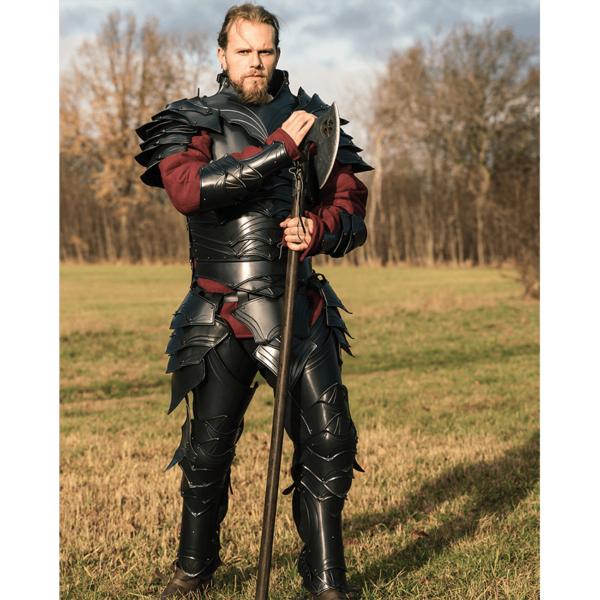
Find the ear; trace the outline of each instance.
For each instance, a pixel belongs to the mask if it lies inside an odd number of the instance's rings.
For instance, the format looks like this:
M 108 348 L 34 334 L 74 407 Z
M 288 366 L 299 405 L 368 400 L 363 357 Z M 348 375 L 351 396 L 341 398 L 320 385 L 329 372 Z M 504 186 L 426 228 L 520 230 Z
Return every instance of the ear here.
M 220 47 L 218 47 L 217 52 L 218 59 L 223 70 L 227 70 L 227 63 L 225 54 L 224 50 Z

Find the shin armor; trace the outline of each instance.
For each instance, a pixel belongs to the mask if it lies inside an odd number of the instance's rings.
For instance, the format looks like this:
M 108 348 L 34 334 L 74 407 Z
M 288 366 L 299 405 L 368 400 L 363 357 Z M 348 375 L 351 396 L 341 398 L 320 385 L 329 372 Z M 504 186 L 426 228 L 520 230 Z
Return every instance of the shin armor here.
M 181 490 L 183 501 L 181 533 L 178 555 L 179 566 L 187 576 L 208 579 L 220 564 L 219 553 L 220 547 L 219 536 L 220 524 L 226 515 L 228 507 L 228 491 L 230 484 L 230 470 L 235 454 L 235 447 L 243 429 L 243 417 L 256 389 L 248 387 L 257 370 L 232 337 L 205 356 L 206 374 L 201 384 L 194 389 L 194 420 L 189 420 L 189 410 L 179 451 L 183 455 L 179 462 L 183 472 Z M 241 381 L 231 374 L 235 366 L 236 375 Z
M 348 589 L 346 584 L 341 515 L 345 500 L 352 483 L 357 441 L 356 431 L 349 413 L 347 390 L 341 383 L 337 361 L 338 353 L 334 339 L 331 334 L 326 343 L 309 361 L 302 379 L 294 391 L 290 432 L 295 448 L 292 471 L 294 481 L 293 512 L 295 522 L 304 545 L 299 558 L 298 567 L 305 588 L 317 595 L 330 588 Z

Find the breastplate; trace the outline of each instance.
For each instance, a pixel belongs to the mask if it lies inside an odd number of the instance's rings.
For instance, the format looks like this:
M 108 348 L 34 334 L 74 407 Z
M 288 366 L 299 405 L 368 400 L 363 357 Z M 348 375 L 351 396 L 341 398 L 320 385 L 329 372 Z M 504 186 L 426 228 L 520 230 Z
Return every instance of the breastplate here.
M 277 280 L 285 277 L 287 258 L 287 249 L 281 247 L 282 231 L 280 223 L 290 215 L 293 189 L 293 176 L 289 168 L 270 178 L 260 190 L 246 197 L 241 204 L 206 212 L 187 218 L 190 241 L 190 258 L 194 260 L 196 276 L 215 280 L 233 289 L 237 289 L 243 284 L 247 285 L 249 280 L 258 279 L 251 287 L 258 290 L 266 279 Z M 210 133 L 213 142 L 212 153 L 215 160 L 229 154 L 240 152 L 247 146 L 260 146 L 259 142 L 242 127 L 223 120 L 223 133 Z M 312 271 L 309 259 L 301 263 L 299 279 L 306 282 Z

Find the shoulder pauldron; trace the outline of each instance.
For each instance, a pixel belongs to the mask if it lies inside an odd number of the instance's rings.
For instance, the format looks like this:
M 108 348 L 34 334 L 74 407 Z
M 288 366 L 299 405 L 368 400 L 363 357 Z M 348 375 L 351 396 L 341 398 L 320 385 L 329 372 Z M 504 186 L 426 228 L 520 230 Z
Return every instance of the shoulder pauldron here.
M 136 161 L 147 169 L 142 175 L 141 180 L 148 185 L 164 188 L 158 166 L 161 160 L 173 154 L 185 151 L 193 136 L 201 129 L 213 134 L 217 140 L 224 134 L 222 118 L 230 124 L 241 128 L 260 145 L 296 110 L 302 110 L 319 116 L 330 107 L 317 94 L 307 95 L 301 87 L 296 98 L 289 90 L 286 72 L 282 72 L 283 79 L 278 83 L 279 89 L 273 101 L 265 105 L 251 106 L 241 104 L 226 79 L 220 81 L 222 87 L 218 93 L 210 97 L 196 97 L 171 103 L 162 111 L 152 117 L 152 121 L 138 128 L 136 132 L 144 142 L 140 145 L 142 152 L 135 157 Z M 359 155 L 361 149 L 352 142 L 352 137 L 341 130 L 337 159 L 342 164 L 349 164 L 355 172 L 373 170 Z M 341 124 L 345 125 L 349 121 L 341 119 Z
M 158 165 L 163 158 L 176 153 L 185 151 L 192 138 L 201 129 L 219 133 L 222 131 L 219 113 L 208 106 L 203 98 L 196 97 L 191 99 L 184 99 L 167 105 L 166 109 L 153 116 L 152 121 L 138 128 L 136 132 L 143 141 L 140 145 L 142 152 L 135 156 L 136 161 L 147 169 L 141 177 L 143 182 L 150 186 L 163 187 Z

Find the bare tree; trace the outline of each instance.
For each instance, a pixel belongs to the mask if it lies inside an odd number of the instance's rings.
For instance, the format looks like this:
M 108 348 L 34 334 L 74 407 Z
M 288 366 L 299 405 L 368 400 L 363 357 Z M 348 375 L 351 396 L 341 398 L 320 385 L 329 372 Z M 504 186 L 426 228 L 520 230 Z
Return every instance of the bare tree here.
M 163 191 L 143 185 L 140 180 L 140 168 L 133 158 L 140 151 L 134 130 L 174 98 L 194 95 L 207 53 L 207 35 L 197 31 L 182 37 L 178 32 L 160 32 L 158 19 L 150 16 L 140 28 L 132 14 L 122 15 L 117 11 L 110 14 L 94 41 L 84 43 L 71 70 L 61 81 L 61 152 L 64 156 L 63 165 L 78 163 L 81 169 L 85 165 L 87 184 L 93 192 L 95 201 L 103 208 L 101 220 L 95 225 L 103 229 L 105 258 L 130 260 L 148 256 L 147 237 L 140 232 L 150 225 L 143 220 L 147 216 L 154 220 L 156 210 L 167 201 Z M 63 203 L 62 212 L 79 209 Z M 61 174 L 68 179 L 67 171 Z
M 476 219 L 477 256 L 479 265 L 487 264 L 484 240 L 484 216 L 488 206 L 492 174 L 519 160 L 528 144 L 537 141 L 529 135 L 530 125 L 539 113 L 539 96 L 533 95 L 528 74 L 531 59 L 537 51 L 533 42 L 517 37 L 511 27 L 496 29 L 491 21 L 478 30 L 464 24 L 451 32 L 439 48 L 437 59 L 441 89 L 442 112 L 448 120 L 444 129 L 444 136 L 456 163 L 465 173 L 470 191 L 474 200 Z
M 535 207 L 539 205 L 535 182 L 539 169 L 539 68 L 532 60 L 537 52 L 536 41 L 517 37 L 511 28 L 499 28 L 489 22 L 478 28 L 459 24 L 442 41 L 431 41 L 427 47 L 420 43 L 403 52 L 391 52 L 386 72 L 378 82 L 372 131 L 386 131 L 385 151 L 381 161 L 383 181 L 377 186 L 384 192 L 376 210 L 385 212 L 385 219 L 372 215 L 375 236 L 397 247 L 387 251 L 387 258 L 400 255 L 406 262 L 427 265 L 442 261 L 461 263 L 470 260 L 483 265 L 521 256 L 522 246 L 516 245 L 515 224 L 520 221 L 515 212 L 516 180 L 520 181 L 521 209 L 527 195 L 529 222 L 536 224 Z M 399 215 L 400 224 L 390 217 Z

